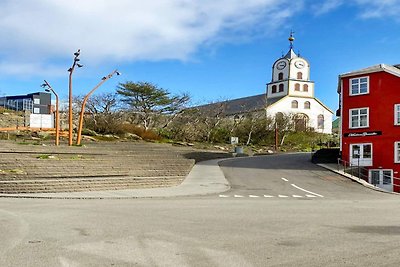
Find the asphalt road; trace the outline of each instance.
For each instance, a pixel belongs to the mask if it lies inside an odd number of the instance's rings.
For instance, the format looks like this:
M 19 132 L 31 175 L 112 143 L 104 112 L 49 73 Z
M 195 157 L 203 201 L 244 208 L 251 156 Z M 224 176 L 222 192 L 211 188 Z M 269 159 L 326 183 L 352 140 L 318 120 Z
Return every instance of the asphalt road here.
M 145 199 L 101 200 L 0 199 L 0 266 L 368 266 L 398 266 L 400 259 L 400 196 L 373 191 L 314 165 L 308 162 L 309 155 L 297 154 L 223 161 L 221 166 L 232 188 L 229 192 L 201 197 L 184 197 Z

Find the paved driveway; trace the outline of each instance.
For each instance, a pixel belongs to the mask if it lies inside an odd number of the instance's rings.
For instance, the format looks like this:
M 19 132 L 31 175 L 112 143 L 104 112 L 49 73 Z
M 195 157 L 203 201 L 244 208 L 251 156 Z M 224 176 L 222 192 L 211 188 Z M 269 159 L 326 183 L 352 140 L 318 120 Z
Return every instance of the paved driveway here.
M 139 199 L 68 200 L 52 199 L 0 199 L 0 266 L 368 266 L 398 266 L 400 241 L 400 196 L 376 192 L 308 163 L 308 155 L 283 155 L 270 157 L 250 158 L 222 162 L 222 168 L 232 186 L 227 192 L 198 197 L 182 197 Z

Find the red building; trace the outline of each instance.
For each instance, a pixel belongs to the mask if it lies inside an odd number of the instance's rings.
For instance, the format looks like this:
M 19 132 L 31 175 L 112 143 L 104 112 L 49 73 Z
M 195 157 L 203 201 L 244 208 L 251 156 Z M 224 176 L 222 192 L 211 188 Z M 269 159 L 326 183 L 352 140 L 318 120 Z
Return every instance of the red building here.
M 341 154 L 342 160 L 357 166 L 358 165 L 362 166 L 368 169 L 368 182 L 390 191 L 400 192 L 400 179 L 395 178 L 400 176 L 400 65 L 391 66 L 391 65 L 380 64 L 360 70 L 342 74 L 339 78 L 338 92 L 340 96 L 341 134 Z

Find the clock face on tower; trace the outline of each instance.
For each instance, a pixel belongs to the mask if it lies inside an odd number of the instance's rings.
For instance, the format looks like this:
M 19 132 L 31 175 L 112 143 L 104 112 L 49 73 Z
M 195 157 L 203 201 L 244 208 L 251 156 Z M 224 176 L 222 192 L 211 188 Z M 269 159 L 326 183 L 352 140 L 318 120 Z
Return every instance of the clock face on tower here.
M 280 70 L 284 69 L 286 66 L 286 62 L 285 61 L 281 61 L 277 63 L 277 69 Z
M 296 61 L 295 64 L 296 67 L 300 69 L 304 67 L 305 65 L 306 64 L 302 61 Z

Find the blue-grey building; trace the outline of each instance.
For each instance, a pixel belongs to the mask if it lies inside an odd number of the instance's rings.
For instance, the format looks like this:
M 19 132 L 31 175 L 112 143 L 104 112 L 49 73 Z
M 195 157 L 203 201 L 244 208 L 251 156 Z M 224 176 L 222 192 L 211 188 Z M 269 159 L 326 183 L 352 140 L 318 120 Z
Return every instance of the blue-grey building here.
M 0 107 L 12 110 L 19 111 L 28 111 L 34 114 L 51 114 L 51 94 L 44 92 L 38 92 L 25 95 L 8 96 L 0 97 Z

